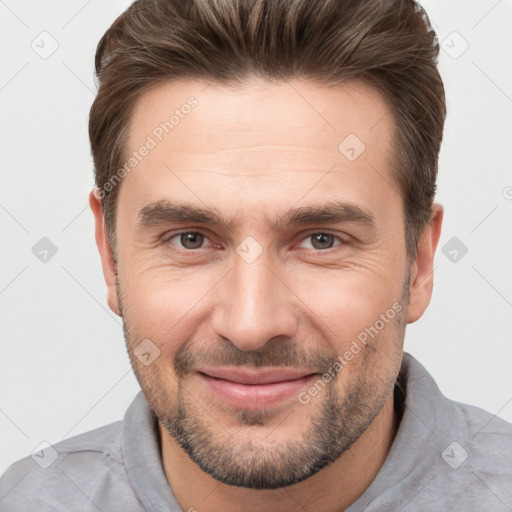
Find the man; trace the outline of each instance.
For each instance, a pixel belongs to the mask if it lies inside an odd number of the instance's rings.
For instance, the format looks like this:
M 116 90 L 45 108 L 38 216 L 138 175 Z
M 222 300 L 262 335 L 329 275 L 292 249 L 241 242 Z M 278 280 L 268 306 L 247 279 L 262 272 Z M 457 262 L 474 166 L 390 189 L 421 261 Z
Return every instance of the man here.
M 412 1 L 332 0 L 215 1 L 138 0 L 107 30 L 96 51 L 96 69 L 100 85 L 88 122 L 97 184 L 89 196 L 111 309 L 122 317 L 128 353 L 141 390 L 121 421 L 55 444 L 57 459 L 45 469 L 28 457 L 12 465 L 3 476 L 0 488 L 1 510 L 241 511 L 512 510 L 511 425 L 484 411 L 446 399 L 421 364 L 403 351 L 405 327 L 422 316 L 432 295 L 434 257 L 444 212 L 434 200 L 438 156 L 446 111 L 442 81 L 435 65 L 439 46 L 424 11 Z

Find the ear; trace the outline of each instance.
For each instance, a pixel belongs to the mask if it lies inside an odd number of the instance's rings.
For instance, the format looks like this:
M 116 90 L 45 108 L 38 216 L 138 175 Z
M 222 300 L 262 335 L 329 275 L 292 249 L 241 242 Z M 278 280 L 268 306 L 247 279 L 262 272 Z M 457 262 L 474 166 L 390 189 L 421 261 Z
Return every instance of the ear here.
M 98 188 L 94 188 L 89 195 L 89 204 L 95 219 L 95 237 L 97 246 L 100 254 L 104 276 L 107 287 L 107 299 L 110 309 L 116 314 L 120 316 L 120 308 L 117 291 L 116 282 L 116 263 L 112 254 L 107 235 L 101 201 Z
M 428 225 L 424 228 L 419 237 L 417 247 L 417 255 L 411 267 L 409 304 L 407 312 L 407 323 L 413 323 L 421 317 L 429 304 L 431 299 L 433 287 L 433 265 L 435 253 L 440 238 L 443 215 L 443 207 L 437 203 L 433 205 Z

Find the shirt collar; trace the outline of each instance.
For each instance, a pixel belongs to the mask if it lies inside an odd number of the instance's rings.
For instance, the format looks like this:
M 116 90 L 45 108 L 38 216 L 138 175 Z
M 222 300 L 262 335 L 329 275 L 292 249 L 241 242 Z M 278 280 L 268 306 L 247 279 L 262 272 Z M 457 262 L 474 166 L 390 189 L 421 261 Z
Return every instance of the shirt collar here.
M 432 377 L 422 365 L 411 355 L 404 352 L 401 367 L 397 381 L 402 388 L 404 402 L 401 406 L 403 412 L 397 432 L 387 457 L 374 480 L 361 496 L 345 512 L 382 510 L 383 504 L 387 507 L 391 505 L 399 507 L 408 501 L 437 475 L 442 464 L 441 453 L 451 438 L 441 428 L 443 418 L 448 418 L 453 414 L 451 402 L 443 395 Z
M 385 496 L 391 493 L 399 493 L 398 489 L 390 489 L 390 482 L 399 482 L 402 489 L 416 487 L 415 482 L 429 477 L 418 464 L 426 447 L 438 449 L 440 454 L 444 446 L 445 438 L 438 433 L 439 415 L 449 413 L 450 403 L 441 393 L 434 380 L 423 366 L 410 354 L 404 352 L 398 380 L 405 398 L 402 408 L 403 412 L 397 432 L 388 455 L 376 478 L 356 502 L 349 507 L 345 512 L 355 512 L 380 503 Z M 141 390 L 136 396 L 126 412 L 123 420 L 122 445 L 123 457 L 131 484 L 145 509 L 152 511 L 180 511 L 167 479 L 162 462 L 157 418 Z
M 127 410 L 123 420 L 122 447 L 123 458 L 130 482 L 145 510 L 160 512 L 165 511 L 182 512 L 173 495 L 164 470 L 160 449 L 160 442 L 158 426 L 158 419 L 148 403 L 142 391 L 140 391 Z

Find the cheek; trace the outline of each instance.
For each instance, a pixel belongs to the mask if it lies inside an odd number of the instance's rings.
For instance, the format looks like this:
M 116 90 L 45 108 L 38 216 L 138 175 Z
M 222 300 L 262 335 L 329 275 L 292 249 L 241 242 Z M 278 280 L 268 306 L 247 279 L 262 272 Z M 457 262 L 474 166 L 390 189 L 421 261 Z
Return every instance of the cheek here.
M 403 281 L 401 268 L 394 280 L 384 272 L 370 271 L 367 267 L 366 271 L 348 272 L 333 271 L 322 278 L 301 280 L 296 275 L 297 294 L 308 308 L 302 307 L 303 312 L 310 320 L 312 329 L 321 332 L 327 346 L 343 358 L 342 366 L 346 367 L 345 375 L 363 374 L 370 365 L 379 376 L 387 374 L 402 344 L 400 326 L 404 313 L 404 307 L 401 303 Z
M 156 345 L 166 359 L 173 355 L 197 330 L 199 323 L 198 315 L 201 311 L 201 302 L 213 288 L 213 284 L 200 271 L 190 276 L 190 270 L 172 269 L 167 268 L 141 271 L 130 271 L 129 276 L 125 281 L 120 274 L 120 286 L 122 290 L 125 322 L 130 325 L 130 330 L 136 339 L 132 340 L 134 347 L 144 339 L 148 338 Z
M 302 278 L 298 275 L 294 276 L 294 290 L 299 298 L 317 315 L 326 323 L 348 333 L 357 334 L 357 330 L 363 329 L 372 325 L 395 304 L 400 303 L 404 281 L 401 271 L 394 280 L 390 276 L 380 272 L 374 272 L 360 269 L 355 271 L 338 271 L 319 273 L 314 277 L 310 274 Z

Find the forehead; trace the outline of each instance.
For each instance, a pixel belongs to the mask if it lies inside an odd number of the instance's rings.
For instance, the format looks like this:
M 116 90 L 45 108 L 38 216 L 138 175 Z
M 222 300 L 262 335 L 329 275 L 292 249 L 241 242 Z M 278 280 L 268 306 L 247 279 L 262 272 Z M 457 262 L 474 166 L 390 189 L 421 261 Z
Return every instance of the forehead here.
M 180 81 L 160 84 L 141 94 L 135 102 L 129 126 L 128 147 L 135 148 L 144 141 L 143 137 L 150 135 L 159 142 L 176 143 L 176 150 L 193 149 L 201 150 L 206 143 L 209 148 L 222 150 L 236 149 L 237 143 L 250 141 L 280 145 L 288 143 L 299 149 L 321 149 L 320 142 L 338 144 L 346 135 L 355 134 L 367 147 L 388 142 L 392 126 L 390 110 L 382 95 L 373 87 L 363 82 L 351 82 L 335 87 L 330 87 L 296 80 L 285 82 L 270 82 L 260 79 L 255 79 L 247 84 L 226 86 L 196 81 Z
M 284 203 L 287 195 L 295 202 L 303 195 L 323 197 L 327 193 L 333 194 L 338 184 L 340 193 L 346 190 L 368 196 L 393 192 L 392 153 L 393 118 L 386 102 L 377 90 L 363 82 L 348 82 L 342 86 L 330 87 L 301 81 L 275 82 L 256 80 L 240 86 L 229 86 L 189 80 L 161 84 L 141 94 L 134 106 L 130 121 L 127 142 L 127 157 L 133 165 L 126 166 L 128 172 L 123 180 L 120 193 L 129 204 L 141 208 L 153 201 L 184 195 L 192 202 L 214 196 L 233 206 L 251 208 L 268 200 L 275 204 Z M 230 191 L 222 197 L 221 188 Z

